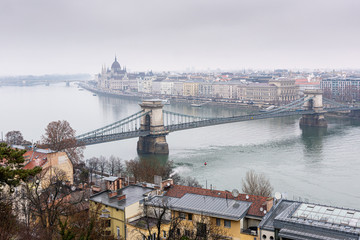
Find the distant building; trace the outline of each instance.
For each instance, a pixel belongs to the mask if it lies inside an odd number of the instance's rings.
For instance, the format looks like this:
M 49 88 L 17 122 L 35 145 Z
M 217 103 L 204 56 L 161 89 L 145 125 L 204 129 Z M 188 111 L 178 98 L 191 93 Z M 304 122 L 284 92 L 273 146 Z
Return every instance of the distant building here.
M 199 84 L 201 83 L 192 81 L 190 82 L 184 82 L 183 85 L 183 96 L 194 97 L 198 96 L 199 88 Z
M 295 85 L 297 85 L 299 89 L 300 93 L 302 93 L 306 90 L 311 89 L 320 89 L 320 79 L 318 79 L 311 81 L 310 79 L 306 78 L 296 78 L 295 81 Z
M 118 61 L 116 57 L 115 56 L 115 60 L 112 64 L 110 69 L 103 67 L 101 73 L 97 75 L 98 81 L 98 85 L 101 89 L 105 90 L 124 91 L 130 89 L 131 89 L 129 80 L 127 72 L 125 67 L 122 68 Z M 135 87 L 137 88 L 137 81 L 133 79 Z
M 284 104 L 289 103 L 298 99 L 299 97 L 299 93 L 298 86 L 296 86 L 295 81 L 294 79 L 290 78 L 281 77 L 279 78 L 270 80 L 268 84 L 276 86 L 276 102 L 282 104 Z
M 358 77 L 333 77 L 331 78 L 327 78 L 323 79 L 320 85 L 325 97 L 331 99 L 333 99 L 339 101 L 346 101 L 350 102 L 355 100 L 356 101 L 360 101 L 360 78 Z

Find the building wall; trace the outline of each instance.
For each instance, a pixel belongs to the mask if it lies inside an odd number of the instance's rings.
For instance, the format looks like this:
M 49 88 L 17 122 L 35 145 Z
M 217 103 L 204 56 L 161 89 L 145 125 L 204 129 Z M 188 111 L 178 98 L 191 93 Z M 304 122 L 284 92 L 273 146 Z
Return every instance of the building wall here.
M 221 98 L 232 99 L 233 97 L 233 90 L 232 92 L 233 85 L 223 84 L 214 84 L 213 87 L 213 97 L 217 98 Z
M 179 96 L 183 96 L 183 82 L 174 82 L 173 85 L 173 90 L 172 95 Z
M 142 207 L 141 207 L 139 202 L 137 202 L 125 208 L 125 210 L 126 216 L 125 216 L 127 221 L 129 221 L 127 220 L 136 216 L 140 216 L 143 212 Z
M 102 210 L 105 209 L 109 211 L 109 213 L 105 213 L 110 215 L 109 218 L 103 218 L 106 220 L 110 220 L 110 227 L 107 228 L 108 232 L 109 230 L 113 236 L 117 237 L 117 228 L 119 228 L 121 237 L 125 238 L 125 212 L 119 209 L 114 208 L 103 204 L 102 203 L 100 209 L 99 216 L 99 218 L 102 213 L 103 214 Z M 97 204 L 101 204 L 100 203 L 95 203 L 90 200 L 90 210 L 93 211 L 97 208 Z
M 338 101 L 360 101 L 360 78 L 331 78 L 327 79 L 323 79 L 320 85 L 321 88 L 324 92 L 324 97 L 337 100 Z
M 173 82 L 170 82 L 164 81 L 162 82 L 161 83 L 161 89 L 160 93 L 166 95 L 171 95 L 173 91 L 173 84 L 174 86 Z
M 273 231 L 261 230 L 260 231 L 259 235 L 260 239 L 265 239 L 270 240 L 270 237 L 274 237 L 272 238 L 275 239 L 275 233 Z M 265 237 L 267 238 L 263 238 L 263 236 Z
M 183 95 L 186 96 L 198 96 L 199 88 L 199 83 L 195 82 L 184 82 L 183 85 Z
M 70 184 L 73 184 L 73 165 L 65 152 L 56 152 L 54 153 L 48 153 L 47 156 L 48 160 L 45 165 L 44 163 L 43 169 L 46 169 L 45 179 L 50 179 L 52 175 L 54 175 L 57 170 L 64 172 L 66 176 L 66 180 L 70 182 Z
M 199 96 L 204 97 L 213 97 L 213 84 L 209 83 L 201 83 L 199 86 Z
M 277 87 L 277 97 L 276 101 L 279 103 L 283 104 L 288 103 L 294 101 L 299 98 L 299 87 L 295 84 L 295 80 L 294 79 L 286 78 L 280 78 L 278 79 L 274 79 L 270 81 L 269 82 L 270 85 L 273 85 Z

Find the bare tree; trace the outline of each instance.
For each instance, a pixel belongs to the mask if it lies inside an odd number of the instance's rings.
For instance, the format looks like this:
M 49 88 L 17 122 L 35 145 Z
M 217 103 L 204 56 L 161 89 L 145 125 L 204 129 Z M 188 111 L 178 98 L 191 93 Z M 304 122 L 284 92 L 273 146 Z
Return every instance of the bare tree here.
M 11 131 L 6 133 L 5 138 L 6 143 L 10 144 L 19 145 L 23 144 L 24 140 L 21 132 L 19 131 Z
M 93 157 L 87 160 L 87 164 L 89 169 L 90 175 L 90 181 L 93 182 L 92 180 L 93 174 L 94 173 L 98 170 L 98 167 L 99 159 L 95 157 Z
M 243 192 L 248 194 L 261 196 L 268 197 L 272 195 L 273 188 L 269 180 L 263 173 L 258 174 L 253 170 L 251 170 L 246 173 L 245 181 L 243 178 L 242 185 L 242 190 Z
M 0 239 L 3 240 L 17 239 L 18 233 L 20 227 L 15 214 L 13 213 L 12 208 L 13 204 L 10 196 L 1 192 L 0 193 Z
M 119 157 L 114 157 L 116 156 L 111 155 L 108 162 L 108 169 L 111 176 L 113 176 L 117 175 L 123 171 L 123 166 Z
M 199 187 L 201 188 L 202 186 L 198 181 L 196 178 L 190 176 L 183 178 L 185 177 L 178 176 L 178 179 L 176 183 L 175 181 L 175 184 L 187 186 L 194 187 Z
M 134 236 L 141 236 L 137 239 L 147 239 L 150 235 L 152 240 L 154 235 L 156 235 L 155 240 L 165 239 L 172 240 L 195 239 L 193 240 L 210 239 L 217 240 L 224 239 L 226 233 L 223 229 L 212 222 L 210 216 L 198 215 L 194 216 L 190 213 L 187 215 L 192 217 L 190 225 L 189 220 L 185 221 L 184 213 L 180 213 L 172 210 L 171 201 L 168 197 L 154 197 L 144 202 L 143 211 L 143 217 L 137 220 L 134 227 L 136 227 Z M 166 238 L 163 234 L 164 229 L 167 229 L 167 233 Z
M 34 178 L 32 183 L 26 185 L 26 198 L 29 202 L 29 206 L 31 209 L 32 216 L 38 221 L 34 221 L 39 228 L 42 229 L 46 239 L 52 239 L 57 230 L 60 217 L 69 215 L 74 206 L 79 207 L 84 202 L 85 194 L 72 194 L 76 188 L 67 185 L 65 181 L 67 180 L 66 175 L 63 171 L 58 170 L 44 169 L 41 173 Z M 51 176 L 49 177 L 48 171 L 51 171 Z
M 136 221 L 135 225 L 136 229 L 131 233 L 133 238 L 137 236 L 137 239 L 146 239 L 150 236 L 156 235 L 155 239 L 152 236 L 151 239 L 158 240 L 163 239 L 162 234 L 162 230 L 167 229 L 168 233 L 165 239 L 180 239 L 177 229 L 179 228 L 181 224 L 182 218 L 171 214 L 171 205 L 167 197 L 157 197 L 145 201 L 143 207 L 143 216 Z M 165 228 L 165 225 L 170 227 L 169 228 Z
M 48 124 L 45 130 L 45 135 L 42 136 L 42 144 L 51 149 L 57 151 L 65 151 L 73 163 L 78 163 L 83 157 L 83 152 L 84 146 L 77 146 L 77 142 L 76 138 L 75 131 L 66 120 L 60 121 L 54 121 Z
M 108 164 L 108 160 L 105 158 L 107 157 L 101 156 L 99 158 L 98 164 L 101 175 L 102 178 L 104 175 L 105 169 L 106 171 L 106 167 Z
M 126 161 L 126 167 L 127 173 L 135 177 L 135 181 L 141 181 L 152 182 L 155 175 L 161 176 L 164 179 L 168 179 L 173 171 L 173 162 L 171 161 L 166 162 L 165 164 L 161 163 L 156 159 L 148 159 L 144 160 L 140 159 L 141 160 L 134 160 Z

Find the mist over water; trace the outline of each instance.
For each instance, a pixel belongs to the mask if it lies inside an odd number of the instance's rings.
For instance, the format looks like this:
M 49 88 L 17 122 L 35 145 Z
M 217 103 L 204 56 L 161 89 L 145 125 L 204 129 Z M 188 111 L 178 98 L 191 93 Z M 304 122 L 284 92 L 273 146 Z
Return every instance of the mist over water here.
M 201 184 L 225 190 L 241 189 L 241 180 L 249 169 L 264 173 L 268 176 L 276 191 L 286 193 L 289 199 L 301 197 L 309 199 L 309 201 L 360 209 L 360 121 L 354 120 L 328 118 L 328 129 L 300 129 L 298 122 L 300 117 L 286 117 L 288 118 L 268 119 L 234 123 L 187 130 L 171 133 L 167 137 L 170 153 L 167 159 L 175 162 L 177 172 L 184 176 L 195 176 Z M 64 83 L 56 85 L 24 87 L 0 87 L 0 130 L 4 135 L 10 130 L 21 130 L 25 139 L 38 141 L 49 121 L 68 120 L 78 135 L 106 125 L 128 116 L 140 110 L 137 101 L 101 96 L 93 96 L 91 92 L 81 91 L 74 85 L 67 87 Z M 136 146 L 137 138 L 89 146 L 85 149 L 85 158 L 102 155 L 106 156 L 115 155 L 125 160 L 137 158 Z M 200 108 L 194 108 L 182 103 L 173 103 L 165 106 L 166 110 L 192 115 L 215 117 L 222 117 L 244 114 L 250 111 L 233 107 L 215 106 L 206 105 Z M 145 159 L 152 156 L 143 156 Z

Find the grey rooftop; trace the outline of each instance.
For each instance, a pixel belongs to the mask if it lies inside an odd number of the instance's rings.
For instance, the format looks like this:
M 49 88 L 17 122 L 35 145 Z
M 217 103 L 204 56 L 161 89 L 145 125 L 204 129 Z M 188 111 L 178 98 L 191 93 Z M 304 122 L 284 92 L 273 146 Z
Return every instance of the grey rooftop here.
M 111 181 L 112 182 L 118 179 L 119 178 L 114 176 L 111 176 L 103 178 L 103 180 L 107 181 Z
M 144 199 L 144 196 L 154 190 L 151 188 L 134 185 L 130 185 L 130 186 L 125 187 L 117 191 L 117 196 L 126 195 L 126 198 L 122 200 L 118 200 L 117 197 L 109 198 L 108 194 L 112 192 L 109 190 L 104 191 L 96 194 L 90 197 L 90 200 L 95 202 L 104 204 L 109 206 L 112 207 L 123 210 L 127 207 L 131 205 Z
M 312 204 L 287 200 L 281 200 L 267 215 L 262 221 L 259 226 L 262 229 L 272 231 L 275 229 L 280 229 L 279 236 L 280 236 L 292 239 L 300 239 L 299 237 L 310 239 L 349 239 L 360 240 L 360 211 L 358 210 L 334 207 L 318 204 Z
M 158 196 L 151 199 L 149 204 L 159 206 L 163 198 L 166 202 L 168 207 L 173 210 L 177 211 L 181 211 L 198 214 L 203 214 L 207 216 L 215 217 L 220 218 L 238 221 L 243 218 L 246 214 L 252 203 L 236 200 L 209 196 L 194 194 L 186 193 L 182 198 L 166 197 Z

